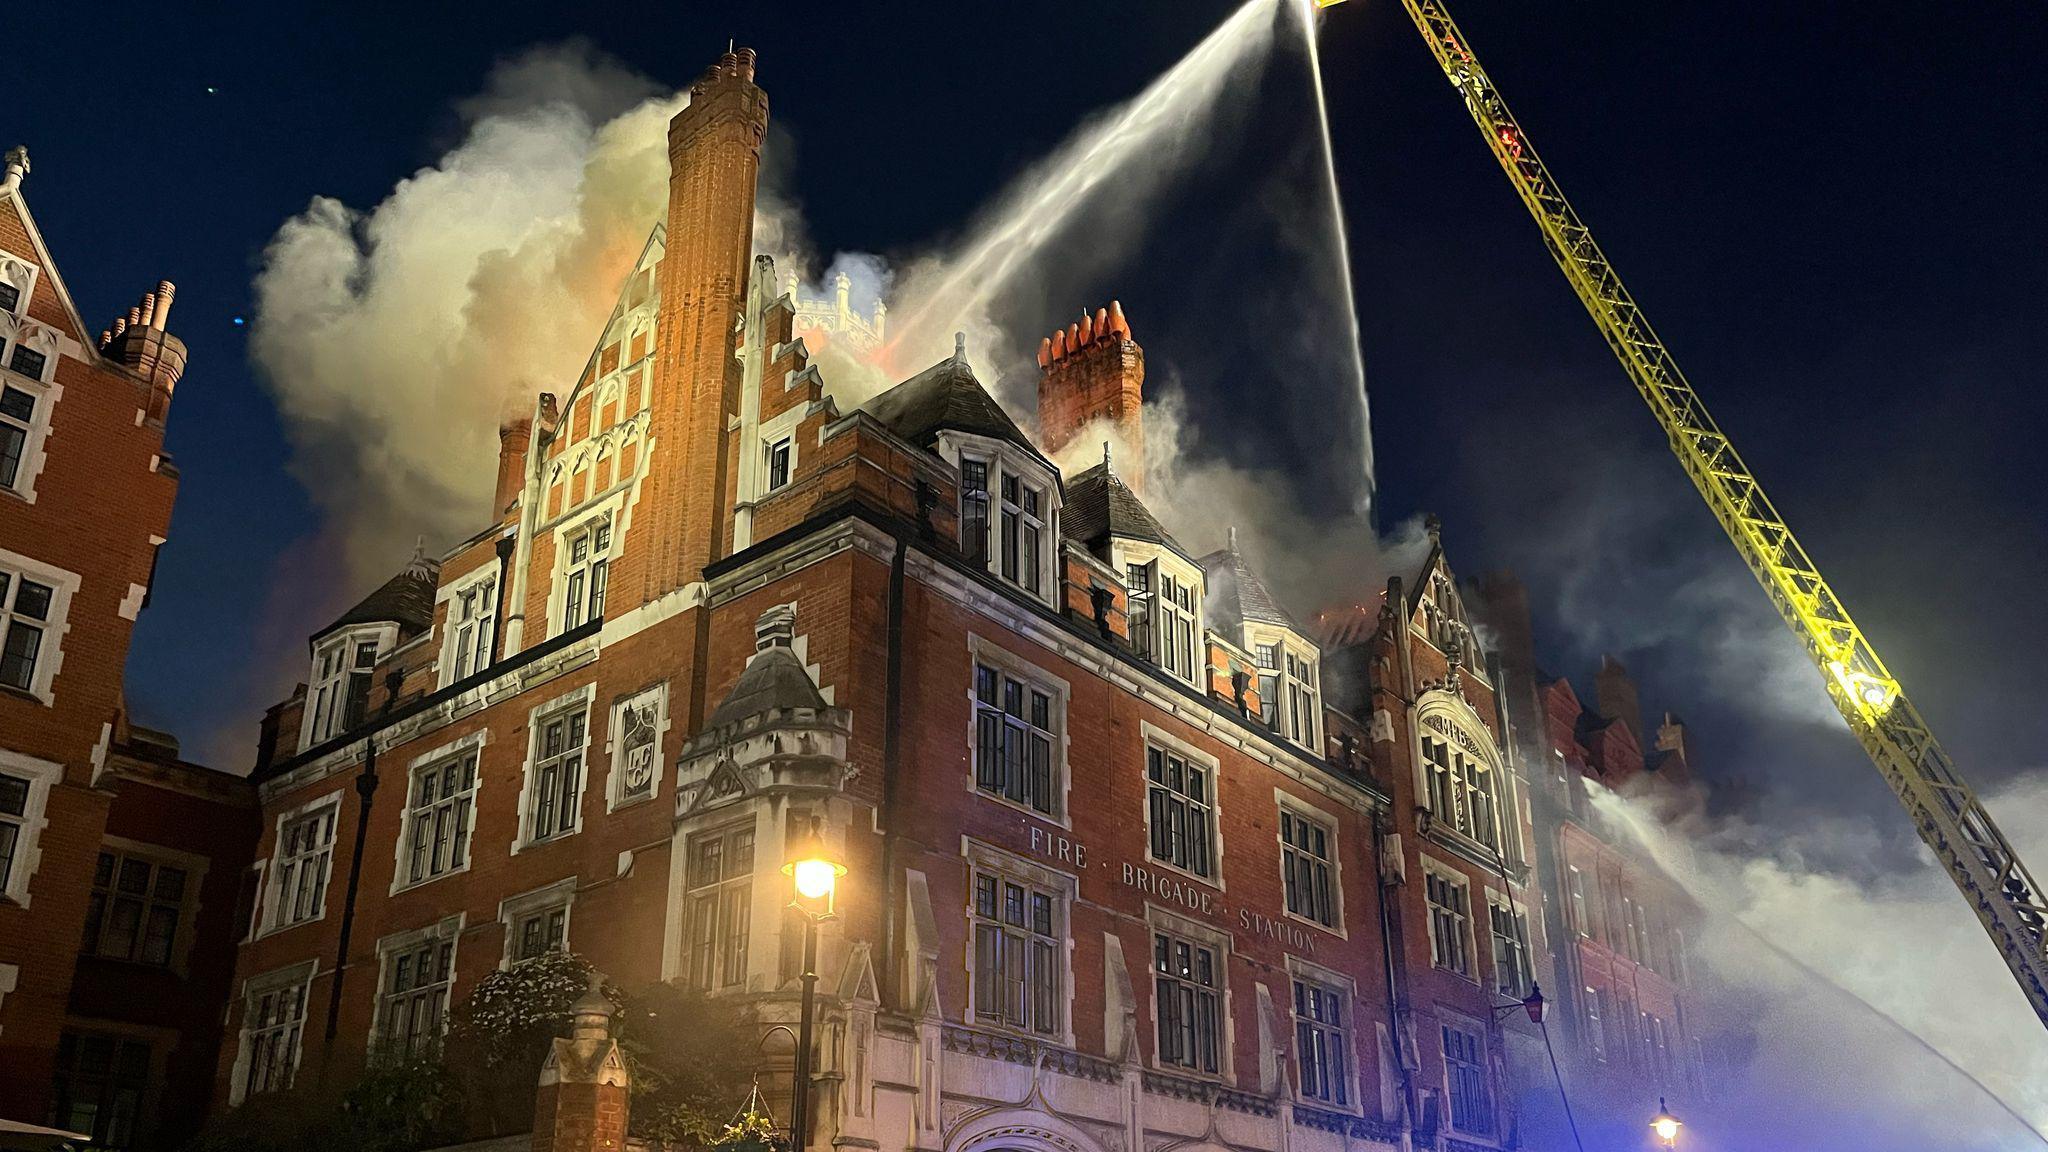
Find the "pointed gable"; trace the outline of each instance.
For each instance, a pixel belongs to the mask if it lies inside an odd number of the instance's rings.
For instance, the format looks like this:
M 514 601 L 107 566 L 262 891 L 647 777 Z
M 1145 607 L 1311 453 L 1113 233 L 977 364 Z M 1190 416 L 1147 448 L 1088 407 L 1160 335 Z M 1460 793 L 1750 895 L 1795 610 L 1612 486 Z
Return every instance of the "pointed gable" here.
M 19 314 L 54 329 L 77 344 L 81 350 L 95 345 L 37 225 L 20 186 L 10 191 L 0 191 L 0 279 L 26 289 Z M 27 285 L 14 278 L 26 274 Z

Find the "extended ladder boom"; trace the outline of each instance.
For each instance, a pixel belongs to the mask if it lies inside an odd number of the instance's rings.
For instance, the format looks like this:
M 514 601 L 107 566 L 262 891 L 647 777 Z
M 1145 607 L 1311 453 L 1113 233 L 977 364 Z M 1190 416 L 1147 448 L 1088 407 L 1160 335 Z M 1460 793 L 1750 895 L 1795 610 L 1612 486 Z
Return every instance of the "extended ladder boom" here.
M 1541 230 L 1549 249 L 1669 439 L 1669 444 L 1733 543 L 1826 680 L 1829 694 L 1937 857 L 1973 907 L 2042 1022 L 2048 1025 L 2048 907 L 2040 889 L 1976 797 L 1704 406 L 1535 152 L 1448 13 L 1436 0 L 1402 1 Z

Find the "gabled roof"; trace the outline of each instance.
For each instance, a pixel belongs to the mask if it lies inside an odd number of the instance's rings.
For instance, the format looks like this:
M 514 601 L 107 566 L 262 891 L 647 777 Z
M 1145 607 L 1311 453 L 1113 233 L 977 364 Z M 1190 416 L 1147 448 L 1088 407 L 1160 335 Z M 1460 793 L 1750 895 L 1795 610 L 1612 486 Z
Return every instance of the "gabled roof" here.
M 1234 537 L 1229 546 L 1203 558 L 1200 563 L 1206 574 L 1210 622 L 1216 626 L 1234 629 L 1248 622 L 1284 627 L 1305 637 L 1310 634 L 1281 608 L 1276 598 L 1235 547 Z
M 823 710 L 828 706 L 800 659 L 791 648 L 769 647 L 757 653 L 707 722 L 704 731 L 710 732 L 771 712 L 800 708 Z
M 438 581 L 438 564 L 417 557 L 413 562 L 337 619 L 311 636 L 314 641 L 343 628 L 358 624 L 392 622 L 399 624 L 402 637 L 414 635 L 431 627 Z
M 64 281 L 60 271 L 29 209 L 21 189 L 17 187 L 11 194 L 0 194 L 0 204 L 11 205 L 29 238 L 34 251 L 33 256 L 40 266 L 40 279 L 46 278 L 72 328 L 70 335 L 89 351 L 95 348 L 96 344 Z
M 1195 558 L 1188 554 L 1105 460 L 1066 481 L 1061 512 L 1064 536 L 1094 550 L 1104 547 L 1112 536 L 1164 545 L 1193 563 Z
M 975 377 L 962 350 L 874 397 L 862 408 L 902 438 L 921 447 L 931 447 L 941 430 L 959 431 L 1012 443 L 1044 461 L 1045 457 Z

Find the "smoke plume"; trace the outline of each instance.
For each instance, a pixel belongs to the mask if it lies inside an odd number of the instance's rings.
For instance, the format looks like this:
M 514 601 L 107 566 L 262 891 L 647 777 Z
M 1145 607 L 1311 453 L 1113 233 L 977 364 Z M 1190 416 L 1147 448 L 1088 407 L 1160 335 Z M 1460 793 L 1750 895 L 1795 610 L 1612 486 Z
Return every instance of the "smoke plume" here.
M 1933 1147 L 1987 1152 L 2048 1147 L 2048 1039 L 1966 904 L 1928 853 L 1906 868 L 1847 868 L 1815 861 L 1869 859 L 1887 835 L 1868 818 L 1848 816 L 1811 822 L 1793 836 L 1739 819 L 1695 817 L 1667 827 L 1604 789 L 1593 788 L 1596 809 L 1615 825 L 1629 830 L 1705 910 L 1693 939 L 1694 981 L 1706 1008 L 1692 1026 L 1736 1038 L 1718 1088 L 1690 1119 L 1688 1148 L 1797 1147 L 1824 1152 L 1896 1152 Z M 1988 800 L 2022 855 L 2048 852 L 2048 781 L 2014 784 Z

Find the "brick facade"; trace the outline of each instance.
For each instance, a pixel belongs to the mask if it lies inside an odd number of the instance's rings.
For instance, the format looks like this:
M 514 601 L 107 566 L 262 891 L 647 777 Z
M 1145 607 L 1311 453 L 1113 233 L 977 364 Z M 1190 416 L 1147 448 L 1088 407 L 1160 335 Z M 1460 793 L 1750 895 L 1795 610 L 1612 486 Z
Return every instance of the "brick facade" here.
M 164 421 L 185 361 L 184 347 L 165 327 L 174 289 L 164 282 L 107 330 L 95 334 L 83 321 L 25 201 L 26 157 L 15 150 L 0 194 L 0 520 L 0 689 L 0 1118 L 91 1127 L 139 1148 L 190 1131 L 198 1116 L 190 1072 L 211 1059 L 232 956 L 234 910 L 254 818 L 254 790 L 176 759 L 174 743 L 130 726 L 122 704 L 122 676 L 132 629 L 146 599 L 156 551 L 168 531 L 178 472 L 163 449 Z M 150 1070 L 130 1085 L 114 1066 L 124 1056 Z M 130 885 L 163 885 L 143 894 L 120 890 L 123 866 Z M 99 933 L 91 955 L 80 955 L 88 932 Z M 139 1093 L 123 1101 L 116 1079 Z

